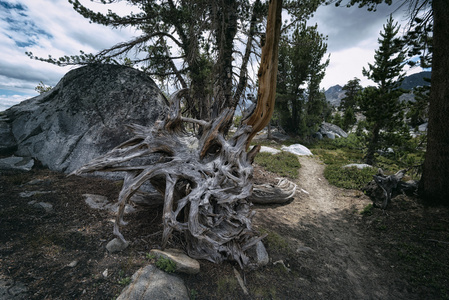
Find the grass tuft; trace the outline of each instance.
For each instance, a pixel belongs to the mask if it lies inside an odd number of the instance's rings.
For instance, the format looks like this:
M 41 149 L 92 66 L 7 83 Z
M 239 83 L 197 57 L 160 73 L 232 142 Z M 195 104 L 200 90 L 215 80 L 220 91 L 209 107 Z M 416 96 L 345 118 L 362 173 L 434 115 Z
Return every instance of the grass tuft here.
M 275 154 L 268 153 L 264 152 L 259 153 L 255 158 L 255 162 L 269 171 L 277 174 L 281 176 L 286 177 L 293 179 L 298 178 L 298 170 L 301 166 L 297 157 L 297 156 L 291 153 L 285 151 Z

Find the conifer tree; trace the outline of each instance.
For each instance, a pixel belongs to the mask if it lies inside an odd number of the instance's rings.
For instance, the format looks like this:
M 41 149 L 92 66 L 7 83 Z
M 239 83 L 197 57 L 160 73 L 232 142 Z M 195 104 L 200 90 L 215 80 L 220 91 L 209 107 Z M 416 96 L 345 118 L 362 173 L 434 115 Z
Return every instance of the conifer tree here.
M 419 194 L 429 203 L 439 202 L 449 206 L 449 190 L 447 186 L 449 178 L 449 131 L 441 128 L 447 128 L 449 123 L 449 87 L 447 83 L 449 79 L 449 35 L 449 0 L 403 0 L 401 4 L 408 4 L 409 19 L 411 23 L 416 22 L 415 33 L 409 41 L 420 39 L 418 44 L 424 41 L 425 47 L 420 49 L 432 49 L 426 53 L 431 55 L 432 77 L 431 88 L 429 96 L 430 102 L 428 114 L 429 120 L 427 135 L 427 150 L 423 168 L 423 173 L 419 185 Z M 392 4 L 392 0 L 347 0 L 345 5 L 350 6 L 357 4 L 361 7 L 367 6 L 369 10 L 374 10 L 378 4 L 383 3 Z M 430 61 L 425 52 L 417 53 L 426 66 Z M 343 0 L 328 0 L 338 5 L 342 4 Z M 427 40 L 428 36 L 432 38 Z
M 350 108 L 354 109 L 356 105 L 356 97 L 358 93 L 362 90 L 362 86 L 360 84 L 360 79 L 356 78 L 355 78 L 351 80 L 350 80 L 343 86 L 342 90 L 345 91 L 345 95 L 342 99 L 340 105 L 340 110 L 344 112 L 349 108 Z
M 279 117 L 281 125 L 287 132 L 293 134 L 303 137 L 312 134 L 316 128 L 324 119 L 325 112 L 327 108 L 322 93 L 319 89 L 319 85 L 324 75 L 325 69 L 329 63 L 329 59 L 323 62 L 321 61 L 327 50 L 326 37 L 318 32 L 317 25 L 310 26 L 303 23 L 296 27 L 290 37 L 287 32 L 283 36 L 280 44 L 279 69 L 277 88 L 276 113 Z
M 399 97 L 402 93 L 399 87 L 405 75 L 403 68 L 405 60 L 405 53 L 403 49 L 403 43 L 400 39 L 396 37 L 400 27 L 390 16 L 383 28 L 378 41 L 380 46 L 375 52 L 375 60 L 374 64 L 369 64 L 368 69 L 364 68 L 362 74 L 375 82 L 378 86 L 363 90 L 359 99 L 360 109 L 366 117 L 366 128 L 368 132 L 366 139 L 366 144 L 367 150 L 365 158 L 366 163 L 373 164 L 375 160 L 375 153 L 379 150 L 388 148 L 392 146 L 399 132 L 404 134 L 403 110 L 403 106 L 399 100 Z
M 350 80 L 343 86 L 342 90 L 345 91 L 345 97 L 341 101 L 339 109 L 343 112 L 343 118 L 341 122 L 341 126 L 343 130 L 347 131 L 352 126 L 356 123 L 356 118 L 355 113 L 356 107 L 357 97 L 362 88 L 360 84 L 360 79 L 356 78 Z

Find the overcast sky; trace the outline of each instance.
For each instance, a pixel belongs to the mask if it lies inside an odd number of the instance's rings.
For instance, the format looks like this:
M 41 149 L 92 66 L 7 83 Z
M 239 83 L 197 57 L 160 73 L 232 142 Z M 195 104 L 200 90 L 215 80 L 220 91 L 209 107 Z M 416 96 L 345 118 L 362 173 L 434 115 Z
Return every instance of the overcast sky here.
M 55 58 L 65 55 L 79 54 L 79 50 L 89 53 L 94 53 L 123 41 L 128 40 L 137 34 L 133 29 L 113 30 L 107 27 L 90 23 L 72 9 L 71 5 L 66 0 L 0 0 L 0 111 L 23 100 L 37 95 L 34 89 L 41 80 L 44 84 L 54 86 L 72 67 L 59 67 L 43 62 L 32 60 L 25 55 L 26 50 L 40 57 L 46 57 L 50 54 Z M 337 84 L 344 85 L 347 81 L 356 77 L 362 80 L 362 86 L 370 84 L 362 75 L 361 71 L 369 62 L 373 62 L 374 50 L 378 48 L 377 38 L 390 13 L 394 11 L 395 7 L 381 6 L 375 13 L 357 8 L 337 8 L 333 6 L 325 6 L 319 8 L 310 24 L 318 23 L 318 30 L 328 36 L 328 51 L 331 55 L 330 64 L 326 71 L 326 75 L 321 86 L 326 89 Z M 129 13 L 133 8 L 122 2 L 109 7 L 118 12 Z M 105 12 L 108 7 L 85 0 L 81 2 L 99 11 Z M 398 11 L 392 16 L 398 21 L 405 24 L 404 11 Z M 420 71 L 414 69 L 412 73 Z

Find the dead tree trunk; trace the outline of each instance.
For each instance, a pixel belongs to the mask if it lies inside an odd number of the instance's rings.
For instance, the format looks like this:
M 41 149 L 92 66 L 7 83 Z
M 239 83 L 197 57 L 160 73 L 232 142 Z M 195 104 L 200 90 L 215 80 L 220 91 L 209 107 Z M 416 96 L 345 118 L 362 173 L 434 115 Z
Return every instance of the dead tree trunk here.
M 252 230 L 251 222 L 254 212 L 250 209 L 251 203 L 249 199 L 253 190 L 252 178 L 253 174 L 252 163 L 261 146 L 256 146 L 247 153 L 246 150 L 252 137 L 268 123 L 274 106 L 274 98 L 277 68 L 277 50 L 279 38 L 281 0 L 271 0 L 267 28 L 276 28 L 267 35 L 267 43 L 262 51 L 262 60 L 260 75 L 260 88 L 254 117 L 250 116 L 249 120 L 239 128 L 233 136 L 226 140 L 225 133 L 234 113 L 233 109 L 226 109 L 215 119 L 209 122 L 181 116 L 181 99 L 188 94 L 188 89 L 180 90 L 172 96 L 170 111 L 164 120 L 159 121 L 151 128 L 135 125 L 130 126 L 135 136 L 104 155 L 94 160 L 77 170 L 75 174 L 98 171 L 126 173 L 122 189 L 119 195 L 119 208 L 114 226 L 114 234 L 125 242 L 119 226 L 125 225 L 123 218 L 125 205 L 136 191 L 146 182 L 150 182 L 164 197 L 162 245 L 164 248 L 174 229 L 184 233 L 187 243 L 187 250 L 190 256 L 215 262 L 220 262 L 226 259 L 236 261 L 243 267 L 250 261 L 244 252 L 262 239 Z M 266 202 L 269 197 L 291 197 L 296 187 L 289 184 L 281 183 L 276 187 L 262 189 L 256 196 Z M 194 148 L 186 141 L 183 127 L 186 122 L 198 124 L 203 127 L 202 134 L 198 140 L 198 147 Z M 160 159 L 157 163 L 148 162 L 147 158 L 152 155 L 159 155 Z

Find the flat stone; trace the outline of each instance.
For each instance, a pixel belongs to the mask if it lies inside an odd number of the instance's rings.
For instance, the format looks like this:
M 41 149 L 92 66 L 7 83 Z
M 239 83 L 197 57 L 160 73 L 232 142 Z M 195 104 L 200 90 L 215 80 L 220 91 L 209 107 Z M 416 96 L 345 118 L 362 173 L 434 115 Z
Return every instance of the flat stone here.
M 256 260 L 258 264 L 258 265 L 263 266 L 267 265 L 269 262 L 269 257 L 265 247 L 262 241 L 259 241 L 256 245 Z
M 309 253 L 314 252 L 316 251 L 312 249 L 312 248 L 304 246 L 300 246 L 302 247 L 298 247 L 296 251 L 296 252 L 300 253 L 298 252 Z
M 27 198 L 37 195 L 42 195 L 50 193 L 53 193 L 50 191 L 27 191 L 19 193 L 19 196 L 23 198 Z
M 9 170 L 30 171 L 34 165 L 34 160 L 30 158 L 24 157 L 20 157 L 12 156 L 6 158 L 0 159 L 0 169 L 7 170 Z
M 149 252 L 157 257 L 157 258 L 162 257 L 167 258 L 173 261 L 176 265 L 176 272 L 184 273 L 189 274 L 195 274 L 199 273 L 200 269 L 200 265 L 198 261 L 187 256 L 183 251 L 176 249 L 167 249 L 163 251 L 157 249 L 153 249 Z
M 189 297 L 187 289 L 183 281 L 178 277 L 166 273 L 153 265 L 149 265 L 140 269 L 133 275 L 131 284 L 126 287 L 116 300 L 132 300 L 136 299 L 143 300 L 189 300 Z
M 281 149 L 281 150 L 293 153 L 293 154 L 301 156 L 311 156 L 313 155 L 311 151 L 306 147 L 300 144 L 294 144 L 287 147 L 288 146 L 283 146 Z
M 53 207 L 52 204 L 45 202 L 38 202 L 34 200 L 27 203 L 30 205 L 31 205 L 36 208 L 43 209 L 48 213 L 53 211 Z
M 127 248 L 129 244 L 129 242 L 124 243 L 121 239 L 117 238 L 115 238 L 109 242 L 106 246 L 106 248 L 110 253 L 114 253 L 119 252 Z

